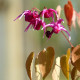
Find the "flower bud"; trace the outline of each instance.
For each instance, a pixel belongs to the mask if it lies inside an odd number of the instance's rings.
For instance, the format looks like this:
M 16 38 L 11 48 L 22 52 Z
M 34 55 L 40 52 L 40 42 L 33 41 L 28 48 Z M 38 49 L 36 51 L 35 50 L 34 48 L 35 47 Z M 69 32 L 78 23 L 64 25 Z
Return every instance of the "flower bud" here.
M 67 20 L 67 24 L 69 28 L 70 31 L 72 22 L 73 11 L 73 7 L 71 1 L 68 1 L 68 4 L 65 4 L 64 7 L 64 12 Z

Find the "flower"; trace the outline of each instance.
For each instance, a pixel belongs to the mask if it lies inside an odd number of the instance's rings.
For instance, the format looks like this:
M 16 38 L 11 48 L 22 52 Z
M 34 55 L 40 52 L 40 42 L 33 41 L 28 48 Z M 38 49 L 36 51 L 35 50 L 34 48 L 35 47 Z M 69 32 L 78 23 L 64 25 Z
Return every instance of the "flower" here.
M 66 29 L 65 29 L 63 25 L 61 25 L 61 22 L 65 21 L 64 20 L 60 18 L 60 19 L 56 21 L 58 22 L 54 22 L 54 21 L 49 24 L 45 25 L 42 29 L 46 29 L 47 27 L 51 27 L 52 29 L 52 31 L 46 31 L 46 34 L 44 31 L 44 35 L 45 33 L 47 37 L 50 38 L 51 38 L 51 37 L 53 33 L 57 34 L 61 31 L 65 31 L 68 35 L 69 37 L 69 41 L 71 39 L 70 35 Z
M 52 17 L 53 21 L 54 20 L 54 16 L 53 11 L 56 15 L 57 19 L 58 19 L 57 11 L 51 8 L 49 9 L 46 8 L 42 10 L 39 15 L 43 15 L 42 16 L 44 22 L 44 18 L 48 18 Z
M 30 23 L 25 30 L 27 33 L 27 31 L 32 24 L 33 29 L 36 30 L 40 30 L 40 28 L 42 25 L 43 27 L 45 23 L 43 22 L 42 21 L 40 18 L 35 18 L 37 19 L 33 19 Z
M 30 10 L 25 10 L 24 12 L 17 17 L 14 21 L 18 19 L 18 18 L 21 19 L 24 15 L 25 17 L 25 21 L 30 22 L 34 19 L 39 17 L 38 14 L 38 12 L 37 11 L 33 11 L 33 12 Z
M 30 22 L 26 29 L 25 30 L 27 33 L 27 29 L 28 30 L 30 26 L 32 26 L 34 30 L 40 30 L 40 27 L 43 26 L 44 22 L 43 23 L 41 19 L 40 19 L 37 11 L 25 10 L 24 12 L 17 17 L 14 21 L 18 19 L 19 18 L 20 19 L 24 16 L 25 16 L 25 20 L 26 22 Z

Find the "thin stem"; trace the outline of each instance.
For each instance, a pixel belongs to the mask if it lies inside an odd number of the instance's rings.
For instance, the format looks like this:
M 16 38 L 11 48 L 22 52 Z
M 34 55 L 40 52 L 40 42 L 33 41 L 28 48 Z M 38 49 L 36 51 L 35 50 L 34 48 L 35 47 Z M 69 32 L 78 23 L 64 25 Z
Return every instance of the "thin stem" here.
M 61 30 L 61 32 L 64 36 L 71 46 L 72 47 L 74 47 L 72 44 L 63 32 Z
M 33 10 L 35 9 L 40 12 L 40 10 L 38 8 L 34 7 Z

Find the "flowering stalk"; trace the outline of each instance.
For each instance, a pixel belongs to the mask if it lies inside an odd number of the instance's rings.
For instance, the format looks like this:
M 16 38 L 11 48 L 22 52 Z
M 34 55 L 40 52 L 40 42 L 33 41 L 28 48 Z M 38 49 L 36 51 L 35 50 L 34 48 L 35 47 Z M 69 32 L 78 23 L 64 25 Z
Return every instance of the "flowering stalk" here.
M 14 21 L 18 19 L 19 18 L 20 19 L 24 16 L 25 17 L 25 21 L 30 23 L 29 24 L 26 28 L 25 31 L 26 31 L 26 33 L 31 25 L 31 29 L 32 28 L 35 30 L 40 30 L 41 26 L 44 27 L 41 29 L 45 31 L 44 32 L 43 38 L 45 34 L 47 38 L 50 39 L 53 33 L 58 34 L 61 30 L 62 33 L 65 37 L 71 46 L 72 48 L 73 46 L 69 40 L 71 39 L 70 35 L 63 25 L 61 25 L 61 22 L 64 22 L 64 20 L 60 18 L 59 20 L 59 18 L 56 10 L 55 10 L 51 8 L 50 9 L 44 8 L 41 12 L 40 10 L 36 8 L 32 8 L 32 10 L 26 10 L 15 19 Z M 47 23 L 43 20 L 46 18 L 51 22 L 49 24 L 45 24 Z M 68 39 L 62 31 L 64 31 L 68 34 L 69 38 L 70 39 Z M 54 22 L 54 12 L 55 13 L 57 20 L 56 18 L 56 22 Z M 52 29 L 52 31 L 47 30 L 48 27 L 51 27 Z M 37 10 L 38 11 L 40 12 L 38 14 Z M 39 18 L 42 17 L 42 20 Z M 37 11 L 35 11 L 36 9 Z M 50 19 L 51 18 L 53 19 Z

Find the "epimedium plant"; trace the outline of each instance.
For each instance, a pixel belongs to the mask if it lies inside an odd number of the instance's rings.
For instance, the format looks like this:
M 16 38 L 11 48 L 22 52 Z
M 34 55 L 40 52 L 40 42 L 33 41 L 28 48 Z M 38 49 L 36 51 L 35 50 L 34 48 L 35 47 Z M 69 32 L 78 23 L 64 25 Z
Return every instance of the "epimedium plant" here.
M 56 63 L 54 59 L 55 59 L 55 51 L 53 47 L 48 47 L 48 48 L 43 50 L 36 56 L 34 56 L 34 52 L 31 52 L 26 61 L 26 67 L 27 73 L 30 79 L 31 80 L 32 80 L 32 76 L 31 72 L 32 74 L 31 66 L 33 62 L 34 59 L 35 61 L 35 66 L 34 64 L 35 71 L 37 78 L 37 80 L 40 80 L 41 75 L 43 79 L 44 80 L 51 70 L 53 67 L 52 78 L 54 80 L 58 80 L 60 79 L 59 75 L 60 77 L 60 71 L 61 69 L 64 75 L 67 79 L 68 80 L 69 80 L 69 76 L 71 76 L 71 79 L 74 80 L 78 80 L 78 79 L 80 76 L 79 74 L 78 76 L 78 71 L 80 71 L 80 45 L 77 45 L 75 48 L 70 41 L 71 39 L 71 37 L 69 33 L 66 29 L 61 23 L 65 21 L 64 20 L 60 18 L 61 10 L 64 10 L 64 13 L 67 21 L 67 25 L 70 31 L 71 31 L 71 29 L 72 25 L 75 29 L 76 24 L 75 26 L 76 17 L 77 17 L 77 21 L 79 26 L 80 26 L 80 13 L 77 13 L 73 7 L 72 2 L 69 0 L 68 1 L 68 3 L 64 5 L 64 9 L 59 5 L 58 5 L 56 10 L 55 10 L 51 8 L 47 9 L 45 6 L 41 12 L 40 10 L 36 8 L 32 8 L 31 10 L 26 10 L 15 19 L 14 21 L 18 19 L 18 18 L 20 19 L 24 16 L 26 22 L 29 22 L 29 25 L 26 27 L 25 32 L 27 32 L 29 28 L 36 30 L 42 30 L 44 31 L 43 36 L 43 37 L 45 36 L 49 39 L 51 38 L 53 33 L 58 34 L 60 32 L 61 32 L 69 43 L 71 47 L 72 48 L 68 48 L 67 53 L 67 54 L 60 57 L 56 58 Z M 49 23 L 46 23 L 45 18 L 49 20 Z M 67 38 L 65 34 L 63 33 L 66 32 L 66 34 L 67 34 L 69 38 Z M 51 28 L 51 30 L 48 29 Z M 53 65 L 54 63 L 54 67 Z

